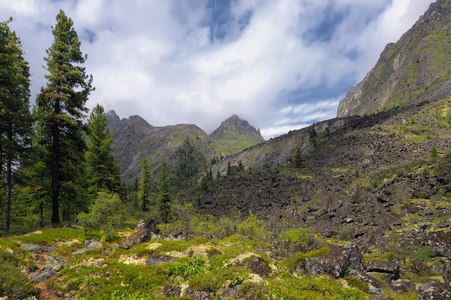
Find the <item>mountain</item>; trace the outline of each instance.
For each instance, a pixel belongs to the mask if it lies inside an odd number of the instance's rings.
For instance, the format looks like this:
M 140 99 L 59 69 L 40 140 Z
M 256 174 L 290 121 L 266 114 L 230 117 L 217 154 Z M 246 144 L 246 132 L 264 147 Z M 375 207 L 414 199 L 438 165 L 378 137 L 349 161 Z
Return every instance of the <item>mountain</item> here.
M 248 121 L 242 119 L 235 114 L 230 117 L 221 123 L 219 127 L 209 135 L 219 146 L 224 154 L 232 154 L 237 153 L 256 144 L 261 143 L 265 141 L 261 135 L 260 131 L 256 129 L 248 123 Z
M 198 172 L 204 170 L 204 167 L 210 159 L 218 154 L 215 143 L 205 132 L 195 125 L 189 124 L 183 124 L 160 127 L 154 127 L 138 116 L 131 116 L 128 118 L 120 119 L 114 111 L 109 111 L 107 114 L 109 121 L 108 128 L 114 135 L 115 147 L 112 152 L 116 156 L 123 171 L 122 177 L 128 184 L 140 176 L 140 160 L 145 157 L 148 157 L 151 164 L 151 170 L 156 171 L 159 167 L 164 159 L 169 167 L 175 182 L 181 183 L 187 181 L 191 181 Z
M 397 43 L 391 43 L 386 46 L 376 65 L 357 86 L 351 89 L 339 105 L 337 115 L 339 117 L 369 114 L 401 106 L 417 103 L 434 101 L 448 97 L 451 93 L 451 0 L 438 0 L 430 6 L 409 31 L 405 33 Z
M 220 127 L 209 136 L 201 129 L 195 125 L 189 124 L 183 124 L 159 127 L 153 126 L 137 115 L 122 119 L 112 110 L 106 113 L 109 120 L 108 128 L 114 135 L 115 146 L 113 153 L 117 158 L 123 171 L 122 177 L 128 184 L 140 176 L 140 160 L 146 156 L 152 164 L 150 169 L 157 170 L 164 159 L 168 165 L 174 182 L 178 184 L 192 183 L 198 173 L 205 171 L 211 160 L 226 155 L 234 154 L 256 144 L 264 141 L 259 132 L 246 121 L 235 115 L 222 122 Z
M 264 221 L 266 226 L 275 232 L 280 232 L 280 221 L 292 228 L 309 228 L 336 253 L 316 260 L 306 259 L 293 268 L 300 274 L 325 274 L 338 278 L 354 277 L 370 288 L 365 290 L 372 295 L 378 293 L 393 299 L 401 299 L 410 294 L 413 299 L 449 298 L 451 275 L 451 170 L 451 98 L 449 77 L 451 66 L 449 21 L 451 1 L 438 0 L 428 10 L 397 44 L 389 45 L 383 52 L 377 65 L 358 86 L 352 89 L 341 103 L 337 118 L 320 122 L 253 146 L 219 161 L 211 167 L 213 173 L 222 175 L 205 187 L 200 186 L 178 194 L 179 201 L 192 202 L 204 213 L 221 218 L 254 215 Z M 338 273 L 332 271 L 340 254 L 348 258 Z M 293 163 L 298 147 L 302 155 L 302 168 L 295 168 Z M 390 265 L 394 268 L 383 275 L 372 264 Z M 266 249 L 273 251 L 284 247 L 282 242 Z M 427 266 L 413 267 L 421 261 L 428 261 Z M 356 263 L 360 256 L 367 265 Z

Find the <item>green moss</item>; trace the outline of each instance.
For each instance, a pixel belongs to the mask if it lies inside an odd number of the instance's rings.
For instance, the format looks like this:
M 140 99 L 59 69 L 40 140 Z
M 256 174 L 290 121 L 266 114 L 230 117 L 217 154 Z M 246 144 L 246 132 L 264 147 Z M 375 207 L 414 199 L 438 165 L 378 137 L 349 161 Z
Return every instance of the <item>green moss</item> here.
M 38 244 L 43 245 L 48 245 L 57 242 L 62 242 L 74 239 L 84 240 L 84 232 L 80 230 L 69 228 L 57 228 L 53 229 L 46 229 L 26 235 L 20 236 L 15 239 L 24 243 Z
M 349 276 L 345 278 L 347 282 L 348 282 L 350 286 L 357 288 L 366 293 L 368 293 L 369 290 L 369 286 L 361 281 L 361 280 L 355 277 Z

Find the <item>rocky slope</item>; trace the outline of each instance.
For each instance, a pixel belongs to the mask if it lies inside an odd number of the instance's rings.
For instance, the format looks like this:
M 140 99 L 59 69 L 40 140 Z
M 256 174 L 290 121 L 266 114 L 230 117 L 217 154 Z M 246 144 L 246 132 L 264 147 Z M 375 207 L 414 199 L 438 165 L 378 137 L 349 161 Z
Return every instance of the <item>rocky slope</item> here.
M 345 98 L 340 102 L 337 114 L 338 117 L 369 114 L 414 103 L 428 102 L 442 99 L 448 97 L 451 93 L 451 0 L 439 0 L 433 3 L 430 7 L 409 31 L 404 34 L 398 42 L 389 44 L 382 53 L 376 65 L 358 85 L 350 90 Z
M 231 117 L 221 123 L 219 127 L 209 135 L 221 148 L 223 154 L 228 155 L 232 154 L 237 153 L 256 144 L 261 143 L 265 141 L 261 135 L 260 131 L 251 126 L 247 121 L 242 119 L 236 115 L 232 115 Z

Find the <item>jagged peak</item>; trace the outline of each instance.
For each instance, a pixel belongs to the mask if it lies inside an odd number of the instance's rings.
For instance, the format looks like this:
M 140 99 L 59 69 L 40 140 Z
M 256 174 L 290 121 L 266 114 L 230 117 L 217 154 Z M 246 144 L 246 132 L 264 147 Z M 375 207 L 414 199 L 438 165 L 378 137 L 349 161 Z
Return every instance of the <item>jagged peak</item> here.
M 120 117 L 118 116 L 114 110 L 108 110 L 110 111 L 106 112 L 106 116 L 107 116 L 110 122 L 113 121 L 120 121 Z

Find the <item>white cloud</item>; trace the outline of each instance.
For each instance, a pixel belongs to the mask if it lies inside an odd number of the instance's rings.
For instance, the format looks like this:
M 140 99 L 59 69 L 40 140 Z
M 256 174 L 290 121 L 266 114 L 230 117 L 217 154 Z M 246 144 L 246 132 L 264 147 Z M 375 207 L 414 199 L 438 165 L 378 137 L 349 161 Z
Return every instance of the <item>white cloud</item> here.
M 351 86 L 357 84 L 375 63 L 386 43 L 396 41 L 418 18 L 433 0 L 394 0 L 372 1 L 350 0 L 272 0 L 256 1 L 244 0 L 232 1 L 226 24 L 220 24 L 223 31 L 220 36 L 215 35 L 218 26 L 210 24 L 216 19 L 215 10 L 221 6 L 202 1 L 178 1 L 64 0 L 60 1 L 42 0 L 0 0 L 0 19 L 6 20 L 11 14 L 15 20 L 11 25 L 21 38 L 33 73 L 33 95 L 45 84 L 43 58 L 52 41 L 50 26 L 54 25 L 56 15 L 61 7 L 74 21 L 75 27 L 81 37 L 89 37 L 91 42 L 83 40 L 82 49 L 89 56 L 86 66 L 88 72 L 93 74 L 96 89 L 87 105 L 91 107 L 98 102 L 108 109 L 115 109 L 120 116 L 138 114 L 155 126 L 182 123 L 195 123 L 209 133 L 226 118 L 235 113 L 246 119 L 268 138 L 322 119 L 334 117 L 339 98 Z

